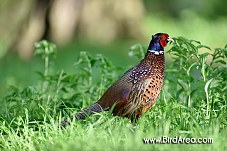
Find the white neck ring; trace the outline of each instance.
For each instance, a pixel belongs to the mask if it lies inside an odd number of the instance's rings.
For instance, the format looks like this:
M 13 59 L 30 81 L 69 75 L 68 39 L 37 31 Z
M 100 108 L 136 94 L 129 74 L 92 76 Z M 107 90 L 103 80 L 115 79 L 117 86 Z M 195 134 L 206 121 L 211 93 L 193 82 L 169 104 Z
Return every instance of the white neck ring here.
M 164 51 L 159 51 L 151 50 L 147 50 L 150 52 L 155 54 L 156 55 L 164 54 Z

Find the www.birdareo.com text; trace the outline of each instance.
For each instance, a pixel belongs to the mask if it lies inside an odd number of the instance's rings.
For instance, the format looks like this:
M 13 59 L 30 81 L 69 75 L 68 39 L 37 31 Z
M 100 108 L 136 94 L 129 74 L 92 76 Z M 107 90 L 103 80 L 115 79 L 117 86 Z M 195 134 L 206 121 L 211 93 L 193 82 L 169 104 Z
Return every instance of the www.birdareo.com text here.
M 180 136 L 172 137 L 163 136 L 160 138 L 143 138 L 144 145 L 145 144 L 212 144 L 213 142 L 213 138 L 185 138 Z

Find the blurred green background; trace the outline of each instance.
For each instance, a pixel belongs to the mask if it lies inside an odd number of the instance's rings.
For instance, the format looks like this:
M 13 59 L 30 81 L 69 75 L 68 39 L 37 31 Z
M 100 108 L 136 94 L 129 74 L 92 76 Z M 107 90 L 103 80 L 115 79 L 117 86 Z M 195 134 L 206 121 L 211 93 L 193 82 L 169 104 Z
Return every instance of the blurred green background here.
M 58 50 L 58 54 L 51 66 L 53 69 L 76 73 L 76 71 L 73 65 L 77 58 L 80 51 L 87 51 L 93 54 L 101 53 L 117 66 L 127 69 L 131 65 L 136 64 L 138 60 L 128 57 L 128 50 L 133 44 L 140 43 L 146 45 L 148 44 L 152 34 L 159 32 L 167 32 L 171 37 L 184 36 L 190 39 L 195 39 L 212 48 L 223 47 L 227 42 L 227 1 L 223 0 L 162 0 L 158 1 L 152 0 L 109 0 L 107 1 L 99 0 L 24 0 L 20 1 L 10 0 L 0 0 L 0 96 L 4 95 L 10 85 L 15 85 L 18 87 L 35 84 L 39 77 L 35 72 L 43 69 L 43 63 L 40 58 L 33 56 L 34 47 L 34 43 L 43 39 L 56 43 Z

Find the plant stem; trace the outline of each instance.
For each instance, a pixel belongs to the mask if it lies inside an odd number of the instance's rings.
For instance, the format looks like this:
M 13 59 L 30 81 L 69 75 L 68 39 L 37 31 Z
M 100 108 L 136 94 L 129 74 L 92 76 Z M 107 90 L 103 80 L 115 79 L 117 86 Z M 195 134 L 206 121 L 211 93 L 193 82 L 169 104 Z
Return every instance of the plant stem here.
M 49 61 L 49 57 L 47 57 L 49 56 L 45 57 L 45 67 L 44 76 L 46 77 L 48 75 Z
M 45 92 L 47 88 L 48 84 L 48 82 L 46 78 L 47 78 L 49 66 L 49 58 L 47 55 L 45 58 L 45 63 L 44 76 L 45 79 L 43 83 L 43 89 L 42 87 L 43 92 Z M 45 50 L 46 50 L 46 49 L 45 48 Z

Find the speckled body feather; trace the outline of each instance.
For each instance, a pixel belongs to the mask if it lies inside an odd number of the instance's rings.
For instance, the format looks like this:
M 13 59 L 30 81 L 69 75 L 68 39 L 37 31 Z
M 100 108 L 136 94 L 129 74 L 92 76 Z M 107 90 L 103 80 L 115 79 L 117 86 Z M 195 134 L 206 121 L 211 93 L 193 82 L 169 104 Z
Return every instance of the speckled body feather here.
M 154 103 L 158 97 L 163 83 L 164 77 L 164 70 L 165 66 L 164 59 L 164 54 L 156 55 L 152 52 L 148 52 L 143 60 L 136 66 L 127 71 L 124 75 L 109 88 L 104 94 L 98 102 L 103 108 L 103 109 L 107 110 L 113 106 L 115 102 L 116 105 L 113 111 L 114 115 L 130 117 L 131 118 L 135 117 L 139 117 L 151 107 Z

